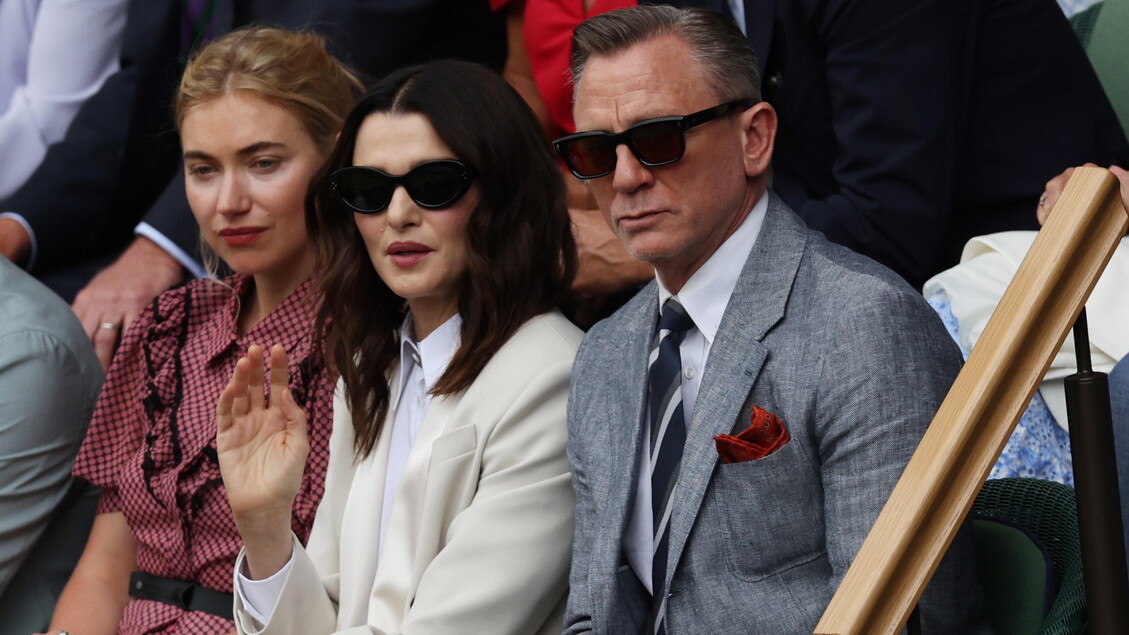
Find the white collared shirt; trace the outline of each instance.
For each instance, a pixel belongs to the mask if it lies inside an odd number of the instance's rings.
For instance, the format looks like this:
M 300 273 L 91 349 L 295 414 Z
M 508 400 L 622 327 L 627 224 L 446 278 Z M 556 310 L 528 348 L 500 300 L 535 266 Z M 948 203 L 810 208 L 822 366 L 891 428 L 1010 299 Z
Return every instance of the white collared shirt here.
M 60 0 L 0 0 L 0 146 L 4 154 L 4 169 L 0 171 L 0 200 L 8 199 L 29 178 L 46 154 L 49 145 L 61 139 L 85 100 L 98 91 L 108 77 L 119 70 L 123 36 L 126 25 L 128 0 L 107 0 L 79 2 Z
M 381 519 L 380 546 L 378 553 L 382 550 L 392 507 L 410 451 L 432 399 L 431 391 L 447 368 L 460 341 L 461 317 L 457 314 L 445 322 L 423 340 L 417 343 L 412 336 L 414 330 L 410 314 L 406 319 L 401 331 L 400 382 L 398 393 L 391 401 L 395 414 L 392 431 L 390 452 L 386 472 Z
M 121 49 L 127 14 L 127 0 L 104 0 L 97 2 L 71 2 L 55 0 L 0 0 L 0 146 L 4 154 L 4 169 L 0 171 L 0 200 L 7 200 L 27 181 L 46 155 L 49 145 L 61 140 L 84 101 L 97 92 L 107 78 L 119 69 Z M 31 238 L 31 248 L 25 268 L 30 271 L 38 255 L 34 230 L 25 218 L 12 210 L 0 210 L 0 218 L 11 218 L 20 224 Z
M 684 418 L 688 427 L 693 417 L 697 396 L 712 344 L 741 272 L 759 235 L 767 209 L 768 194 L 763 194 L 746 217 L 734 232 L 685 283 L 676 296 L 694 323 L 694 327 L 687 332 L 679 348 L 682 365 L 682 398 Z M 648 591 L 652 592 L 652 563 L 654 550 L 650 469 L 650 416 L 647 412 L 641 447 L 641 456 L 634 503 L 624 538 L 624 550 L 627 561 Z M 672 295 L 658 277 L 658 310 Z
M 414 340 L 414 327 L 410 313 L 401 328 L 400 380 L 390 401 L 390 406 L 395 414 L 392 425 L 388 463 L 386 467 L 377 556 L 379 561 L 393 505 L 410 451 L 432 400 L 431 391 L 445 371 L 459 345 L 462 321 L 458 314 L 450 318 L 420 342 Z M 261 580 L 250 580 L 242 574 L 242 557 L 236 565 L 237 575 L 236 589 L 247 612 L 264 624 L 268 622 L 292 565 L 292 557 L 274 576 Z

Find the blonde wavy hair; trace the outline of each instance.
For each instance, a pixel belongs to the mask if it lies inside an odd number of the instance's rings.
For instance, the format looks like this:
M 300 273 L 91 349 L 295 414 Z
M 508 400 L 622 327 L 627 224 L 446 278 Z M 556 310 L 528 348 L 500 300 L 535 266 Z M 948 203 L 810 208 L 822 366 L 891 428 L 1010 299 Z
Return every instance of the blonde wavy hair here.
M 232 32 L 200 49 L 188 64 L 182 77 L 175 104 L 176 121 L 179 125 L 190 108 L 234 92 L 246 92 L 291 111 L 305 126 L 312 139 L 323 151 L 330 148 L 346 116 L 363 91 L 363 86 L 354 73 L 327 51 L 324 38 L 314 33 L 296 32 L 270 27 L 247 27 Z
M 176 123 L 180 126 L 189 110 L 198 105 L 235 93 L 248 94 L 288 110 L 301 122 L 319 150 L 326 154 L 331 149 L 344 120 L 363 91 L 363 85 L 354 72 L 328 52 L 324 38 L 316 33 L 291 31 L 269 27 L 246 27 L 232 32 L 200 49 L 188 63 L 181 80 L 175 102 Z M 210 277 L 215 278 L 219 260 L 202 240 L 201 255 Z

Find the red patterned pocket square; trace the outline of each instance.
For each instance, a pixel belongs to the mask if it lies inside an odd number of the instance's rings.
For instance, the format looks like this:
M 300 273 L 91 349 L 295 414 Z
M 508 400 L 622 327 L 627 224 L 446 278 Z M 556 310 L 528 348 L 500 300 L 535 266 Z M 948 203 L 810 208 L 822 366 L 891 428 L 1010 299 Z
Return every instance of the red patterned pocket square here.
M 752 410 L 750 427 L 736 435 L 723 434 L 714 437 L 718 453 L 723 463 L 739 463 L 762 458 L 774 452 L 789 442 L 790 435 L 787 429 L 776 415 L 754 405 Z

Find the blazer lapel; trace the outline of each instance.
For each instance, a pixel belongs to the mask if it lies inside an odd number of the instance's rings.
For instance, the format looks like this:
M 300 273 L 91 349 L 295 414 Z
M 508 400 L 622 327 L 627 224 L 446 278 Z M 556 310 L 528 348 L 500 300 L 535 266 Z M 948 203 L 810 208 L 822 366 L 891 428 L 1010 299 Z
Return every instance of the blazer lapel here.
M 614 586 L 619 568 L 624 561 L 622 543 L 635 500 L 637 478 L 640 474 L 640 452 L 644 422 L 647 385 L 648 359 L 657 320 L 657 287 L 652 281 L 624 310 L 623 320 L 618 323 L 625 325 L 616 339 L 622 343 L 622 365 L 616 376 L 606 378 L 612 389 L 607 392 L 607 432 L 610 436 L 608 453 L 605 457 L 607 468 L 603 497 L 607 502 L 604 514 L 606 522 L 591 551 L 590 567 L 602 573 L 592 577 Z M 630 617 L 622 614 L 623 608 L 618 598 L 626 589 L 611 588 L 593 595 L 607 605 L 598 614 L 615 616 L 616 623 Z
M 617 536 L 621 536 L 634 501 L 635 483 L 645 418 L 648 364 L 652 339 L 649 334 L 657 323 L 656 301 L 651 305 L 651 312 L 641 316 L 638 323 L 649 324 L 650 327 L 635 334 L 623 352 L 625 359 L 623 376 L 615 383 L 619 385 L 616 391 L 629 396 L 628 400 L 614 400 L 612 421 L 629 422 L 629 425 L 615 426 L 613 442 L 616 446 L 612 455 L 614 464 L 609 493 L 612 501 L 625 501 L 626 507 L 622 510 L 616 510 Z M 635 461 L 619 460 L 623 457 L 634 457 Z M 617 412 L 619 407 L 625 410 Z
M 339 623 L 351 623 L 366 617 L 369 593 L 376 571 L 381 534 L 380 523 L 382 513 L 386 472 L 391 445 L 389 432 L 395 418 L 395 408 L 390 408 L 372 453 L 354 466 L 348 478 L 347 495 L 338 500 L 342 508 L 339 529 L 338 553 L 333 554 L 340 562 L 340 580 Z M 332 440 L 336 442 L 331 448 L 330 461 L 334 461 L 334 449 L 353 455 L 352 433 L 343 435 L 338 429 L 338 425 L 351 425 L 351 418 L 338 419 L 335 415 Z M 399 386 L 400 369 L 398 365 L 388 374 L 390 386 Z M 349 504 L 353 500 L 367 501 L 365 505 Z
M 394 499 L 382 543 L 396 545 L 397 549 L 381 550 L 378 578 L 368 604 L 368 614 L 372 624 L 396 624 L 403 620 L 409 606 L 399 604 L 394 600 L 412 597 L 408 590 L 415 585 L 413 566 L 418 547 L 418 530 L 427 482 L 426 477 L 434 442 L 445 430 L 464 393 L 436 397 L 432 398 L 408 455 Z M 393 588 L 393 592 L 375 593 L 378 587 L 383 591 Z M 382 436 L 392 437 L 390 426 Z M 388 425 L 392 425 L 395 414 L 391 413 Z M 387 470 L 387 458 L 380 469 Z
M 750 392 L 768 356 L 768 350 L 761 342 L 769 330 L 784 316 L 785 308 L 806 244 L 806 230 L 776 196 L 769 192 L 768 210 L 759 236 L 744 267 L 724 314 L 706 364 L 693 418 L 689 423 L 671 519 L 669 565 L 667 569 L 667 588 L 680 559 L 718 461 L 713 436 L 732 432 Z

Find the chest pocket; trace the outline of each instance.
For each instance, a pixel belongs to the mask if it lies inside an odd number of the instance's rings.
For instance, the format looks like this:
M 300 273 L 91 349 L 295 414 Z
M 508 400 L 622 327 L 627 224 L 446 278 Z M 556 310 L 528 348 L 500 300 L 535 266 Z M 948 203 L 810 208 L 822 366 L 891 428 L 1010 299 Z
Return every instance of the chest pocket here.
M 771 455 L 751 461 L 719 465 L 715 480 L 715 505 L 727 526 L 729 536 L 723 551 L 733 574 L 742 579 L 756 581 L 819 558 L 824 550 L 821 488 L 799 443 L 794 439 Z
M 466 425 L 444 434 L 433 442 L 431 455 L 429 463 L 429 470 L 434 469 L 440 464 L 473 451 L 476 446 L 476 428 L 472 425 Z

